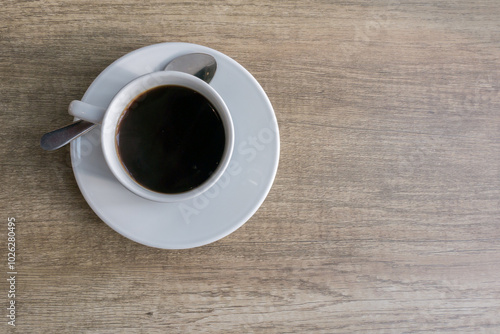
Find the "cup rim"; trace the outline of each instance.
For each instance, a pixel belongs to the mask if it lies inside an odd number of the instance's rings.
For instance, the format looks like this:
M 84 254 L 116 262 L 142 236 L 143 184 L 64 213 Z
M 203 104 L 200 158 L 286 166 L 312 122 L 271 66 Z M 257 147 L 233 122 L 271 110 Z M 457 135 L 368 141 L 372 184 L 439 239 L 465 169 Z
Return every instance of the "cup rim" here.
M 223 174 L 229 164 L 234 148 L 234 127 L 230 113 L 223 99 L 214 88 L 204 81 L 190 74 L 174 71 L 160 71 L 143 75 L 126 84 L 113 98 L 106 111 L 102 122 L 101 137 L 101 144 L 106 162 L 111 171 L 121 184 L 134 193 L 144 198 L 159 202 L 180 202 L 198 196 L 213 186 Z M 123 114 L 129 104 L 141 94 L 151 89 L 165 85 L 174 85 L 189 88 L 201 94 L 214 106 L 222 121 L 225 133 L 226 142 L 220 163 L 212 175 L 200 185 L 193 189 L 181 193 L 171 194 L 156 192 L 141 185 L 128 173 L 119 157 L 116 145 L 116 129 Z

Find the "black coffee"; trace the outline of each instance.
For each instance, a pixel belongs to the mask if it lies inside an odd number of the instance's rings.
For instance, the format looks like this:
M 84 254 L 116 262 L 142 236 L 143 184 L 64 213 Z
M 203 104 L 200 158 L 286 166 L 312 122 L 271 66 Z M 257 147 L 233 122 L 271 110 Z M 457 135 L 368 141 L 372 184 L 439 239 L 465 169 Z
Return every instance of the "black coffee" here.
M 162 193 L 173 194 L 181 193 L 192 189 L 200 185 L 209 178 L 216 169 L 221 160 L 225 145 L 225 136 L 223 124 L 217 112 L 210 102 L 200 94 L 188 88 L 172 85 L 167 85 L 154 88 L 138 96 L 128 107 L 122 115 L 116 133 L 116 145 L 121 160 L 128 173 L 141 185 L 151 190 Z

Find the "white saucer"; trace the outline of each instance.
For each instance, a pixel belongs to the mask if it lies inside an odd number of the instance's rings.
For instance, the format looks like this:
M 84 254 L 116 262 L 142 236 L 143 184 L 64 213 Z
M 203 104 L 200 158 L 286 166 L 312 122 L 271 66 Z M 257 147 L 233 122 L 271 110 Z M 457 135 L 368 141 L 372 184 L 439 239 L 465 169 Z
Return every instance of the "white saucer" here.
M 74 173 L 81 192 L 92 209 L 109 226 L 124 236 L 141 244 L 164 249 L 181 249 L 201 246 L 218 240 L 228 235 L 244 224 L 258 209 L 269 192 L 277 171 L 279 156 L 279 137 L 277 121 L 269 99 L 257 81 L 238 63 L 224 54 L 209 48 L 193 44 L 181 43 L 163 43 L 142 48 L 125 55 L 106 68 L 89 87 L 82 100 L 105 108 L 120 88 L 135 78 L 150 72 L 161 70 L 175 57 L 192 52 L 208 53 L 215 57 L 218 65 L 216 75 L 210 83 L 225 101 L 232 115 L 236 136 L 233 156 L 226 172 L 214 186 L 202 195 L 180 203 L 159 203 L 147 200 L 130 192 L 116 180 L 106 164 L 100 144 L 100 127 L 71 142 L 71 156 Z

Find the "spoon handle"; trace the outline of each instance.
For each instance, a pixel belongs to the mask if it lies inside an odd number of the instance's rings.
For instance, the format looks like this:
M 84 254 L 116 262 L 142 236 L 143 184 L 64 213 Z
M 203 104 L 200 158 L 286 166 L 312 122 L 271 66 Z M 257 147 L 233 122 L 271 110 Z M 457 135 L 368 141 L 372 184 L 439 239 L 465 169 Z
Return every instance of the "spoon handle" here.
M 55 150 L 67 144 L 74 139 L 88 132 L 96 126 L 94 123 L 87 122 L 87 121 L 80 120 L 59 129 L 50 132 L 43 135 L 40 142 L 40 145 L 44 150 L 51 151 Z

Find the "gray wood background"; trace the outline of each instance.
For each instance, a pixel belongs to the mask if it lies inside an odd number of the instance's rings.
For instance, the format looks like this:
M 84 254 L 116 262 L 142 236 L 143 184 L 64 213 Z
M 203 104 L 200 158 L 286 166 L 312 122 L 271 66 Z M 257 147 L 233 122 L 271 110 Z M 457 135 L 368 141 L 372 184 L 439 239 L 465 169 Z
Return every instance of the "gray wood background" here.
M 500 333 L 500 2 L 493 0 L 474 1 L 412 2 L 394 0 L 354 1 L 183 1 L 1 0 L 0 21 L 0 250 L 0 277 L 7 278 L 7 218 L 15 216 L 17 236 L 16 327 L 7 326 L 8 283 L 0 283 L 0 332 L 25 333 L 375 333 L 446 332 Z M 49 154 L 38 147 L 41 134 L 72 121 L 66 111 L 69 101 L 80 98 L 94 78 L 115 59 L 139 47 L 172 40 L 202 44 L 226 53 L 247 68 L 263 86 L 274 106 L 281 131 L 281 160 L 275 184 L 260 210 L 240 230 L 217 242 L 200 248 L 178 251 L 159 250 L 137 244 L 115 233 L 94 214 L 81 195 L 71 172 L 67 148 Z

